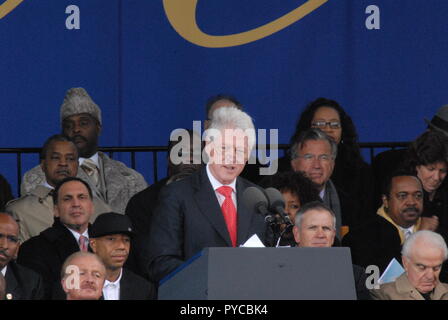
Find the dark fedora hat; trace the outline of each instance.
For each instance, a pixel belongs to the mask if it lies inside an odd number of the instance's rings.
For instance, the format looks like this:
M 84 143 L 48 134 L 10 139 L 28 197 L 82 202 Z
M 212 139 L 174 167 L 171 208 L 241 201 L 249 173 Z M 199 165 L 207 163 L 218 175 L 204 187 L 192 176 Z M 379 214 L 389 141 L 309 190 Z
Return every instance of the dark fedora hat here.
M 430 128 L 435 129 L 442 132 L 447 135 L 448 135 L 448 105 L 443 105 L 445 106 L 440 107 L 437 112 L 431 120 L 431 121 L 424 119 Z
M 132 237 L 134 233 L 131 221 L 128 216 L 112 212 L 108 212 L 99 215 L 94 222 L 89 230 L 89 237 L 94 238 L 100 237 L 113 234 L 124 234 L 128 235 Z

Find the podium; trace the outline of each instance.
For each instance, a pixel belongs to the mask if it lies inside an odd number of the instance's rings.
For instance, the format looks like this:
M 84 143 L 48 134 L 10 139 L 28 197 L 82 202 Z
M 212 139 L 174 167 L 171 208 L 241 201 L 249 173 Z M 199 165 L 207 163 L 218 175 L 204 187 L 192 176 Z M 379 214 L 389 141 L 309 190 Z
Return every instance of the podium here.
M 158 300 L 303 300 L 315 299 L 324 300 L 347 300 L 356 299 L 356 295 L 350 249 L 341 247 L 323 248 L 206 248 L 160 281 Z

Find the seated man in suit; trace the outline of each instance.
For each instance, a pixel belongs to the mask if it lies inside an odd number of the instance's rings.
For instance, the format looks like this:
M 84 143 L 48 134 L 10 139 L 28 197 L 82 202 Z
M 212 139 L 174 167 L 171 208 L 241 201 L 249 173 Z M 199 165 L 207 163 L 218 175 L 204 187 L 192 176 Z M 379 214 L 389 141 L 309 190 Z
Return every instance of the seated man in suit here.
M 131 244 L 131 238 L 134 234 L 133 228 L 130 220 L 127 216 L 116 213 L 110 212 L 100 215 L 93 224 L 90 231 L 90 244 L 92 249 L 102 260 L 106 268 L 106 280 L 103 289 L 103 296 L 105 300 L 150 300 L 155 298 L 154 286 L 141 277 L 135 274 L 131 271 L 123 267 L 128 257 Z
M 98 142 L 102 126 L 101 111 L 97 105 L 83 88 L 73 88 L 67 91 L 67 92 L 60 110 L 60 120 L 63 134 L 69 137 L 75 144 L 79 153 L 79 165 L 82 170 L 78 170 L 78 177 L 89 183 L 94 195 L 103 201 L 111 207 L 113 211 L 124 214 L 126 205 L 129 200 L 133 195 L 147 187 L 147 184 L 142 175 L 134 170 L 127 167 L 124 163 L 111 159 L 103 153 L 98 151 Z M 45 177 L 40 165 L 28 171 L 23 177 L 21 188 L 21 194 L 24 195 L 36 187 L 44 182 Z
M 401 255 L 401 248 L 406 238 L 413 233 L 422 230 L 434 230 L 436 226 L 429 224 L 423 224 L 421 221 L 421 216 L 423 209 L 423 191 L 421 182 L 416 176 L 405 172 L 397 172 L 390 178 L 383 195 L 383 205 L 377 210 L 377 215 L 364 224 L 350 231 L 342 240 L 342 245 L 350 247 L 353 261 L 354 263 L 364 267 L 371 265 L 377 265 L 382 273 L 393 258 L 399 260 Z
M 60 273 L 62 265 L 68 256 L 78 251 L 87 251 L 89 239 L 89 221 L 94 212 L 94 208 L 92 198 L 92 192 L 88 184 L 84 181 L 76 177 L 70 177 L 63 180 L 57 185 L 53 194 L 55 217 L 55 221 L 53 225 L 42 232 L 37 236 L 31 238 L 22 244 L 18 259 L 19 263 L 23 264 L 41 274 L 44 280 L 46 292 L 46 297 L 50 299 L 53 288 L 56 284 L 60 282 Z
M 439 276 L 443 263 L 448 257 L 448 250 L 445 242 L 442 236 L 431 231 L 418 231 L 410 236 L 404 243 L 402 251 L 402 261 L 405 272 L 393 282 L 382 284 L 379 289 L 371 289 L 371 293 L 374 299 L 383 300 L 448 300 L 448 284 L 439 282 Z
M 19 227 L 15 220 L 9 215 L 6 213 L 0 213 L 0 273 L 6 282 L 6 288 L 3 289 L 6 291 L 6 299 L 11 300 L 38 300 L 43 298 L 44 294 L 42 279 L 37 273 L 25 267 L 18 264 L 14 261 L 16 259 L 20 244 L 18 237 L 19 231 Z M 0 296 L 2 299 L 5 295 L 4 291 Z
M 297 247 L 332 247 L 335 239 L 336 231 L 336 217 L 332 210 L 324 204 L 319 201 L 314 201 L 303 205 L 296 215 L 295 220 L 295 225 L 293 229 L 294 238 L 297 244 Z M 358 300 L 370 300 L 370 295 L 368 290 L 365 285 L 367 278 L 365 271 L 362 267 L 353 264 L 353 270 L 357 296 Z
M 65 178 L 70 177 L 76 177 L 78 170 L 78 153 L 75 145 L 68 137 L 61 135 L 53 135 L 47 139 L 43 146 L 41 153 L 41 167 L 45 175 L 45 180 L 28 194 L 7 204 L 6 211 L 12 214 L 18 221 L 20 228 L 19 240 L 23 242 L 38 234 L 52 225 L 54 221 L 54 207 L 52 195 L 56 185 Z M 98 198 L 94 196 L 93 200 L 94 202 L 95 211 L 91 218 L 92 223 L 97 215 L 101 213 L 110 211 L 110 207 Z
M 343 234 L 341 227 L 349 227 L 355 224 L 356 220 L 350 202 L 335 186 L 330 178 L 333 172 L 337 153 L 337 144 L 319 129 L 311 128 L 301 134 L 291 147 L 291 166 L 293 170 L 301 172 L 309 179 L 316 184 L 320 196 L 324 203 L 332 209 L 336 216 L 336 236 L 340 239 Z
M 63 289 L 66 294 L 66 300 L 99 300 L 102 296 L 102 290 L 106 277 L 106 269 L 103 263 L 99 257 L 92 253 L 86 252 L 76 252 L 69 256 L 64 263 L 61 270 L 61 284 Z
M 242 194 L 246 188 L 255 185 L 239 176 L 244 168 L 251 150 L 255 144 L 255 131 L 251 118 L 245 113 L 235 108 L 227 107 L 218 109 L 214 112 L 210 128 L 205 132 L 206 138 L 205 151 L 209 160 L 207 165 L 185 179 L 171 183 L 162 189 L 159 199 L 159 205 L 155 211 L 149 236 L 149 275 L 151 280 L 156 283 L 191 257 L 207 247 L 235 247 L 241 245 L 255 233 L 262 241 L 271 240 L 267 238 L 269 230 L 263 216 L 246 207 L 242 199 Z

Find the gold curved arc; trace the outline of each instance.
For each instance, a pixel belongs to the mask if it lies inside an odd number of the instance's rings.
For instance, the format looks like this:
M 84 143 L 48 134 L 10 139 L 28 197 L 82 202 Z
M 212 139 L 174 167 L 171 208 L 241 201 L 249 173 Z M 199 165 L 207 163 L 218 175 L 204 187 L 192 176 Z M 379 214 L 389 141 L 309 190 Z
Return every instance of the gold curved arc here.
M 214 48 L 227 47 L 236 46 L 249 43 L 266 37 L 283 29 L 301 19 L 330 0 L 310 0 L 288 13 L 279 18 L 264 25 L 251 30 L 235 34 L 220 36 L 215 36 L 209 35 L 201 31 L 196 22 L 196 9 L 198 0 L 163 0 L 164 9 L 167 17 L 170 23 L 176 31 L 180 35 L 185 39 L 199 46 Z
M 4 17 L 17 7 L 20 3 L 24 1 L 25 0 L 7 0 L 7 1 L 0 5 L 0 19 L 4 18 Z

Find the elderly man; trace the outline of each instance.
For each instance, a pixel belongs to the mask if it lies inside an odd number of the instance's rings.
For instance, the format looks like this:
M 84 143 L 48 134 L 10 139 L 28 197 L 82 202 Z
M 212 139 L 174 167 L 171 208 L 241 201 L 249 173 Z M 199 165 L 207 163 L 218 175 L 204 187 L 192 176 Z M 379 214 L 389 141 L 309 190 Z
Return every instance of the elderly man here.
M 91 248 L 102 260 L 106 268 L 106 280 L 103 289 L 103 296 L 105 300 L 150 300 L 155 298 L 155 293 L 153 285 L 141 277 L 135 274 L 131 271 L 123 267 L 128 257 L 131 245 L 131 238 L 134 234 L 130 219 L 126 216 L 117 213 L 109 212 L 100 215 L 91 227 L 90 235 L 91 239 Z
M 419 230 L 425 229 L 434 230 L 437 226 L 430 224 L 426 225 L 421 223 L 421 214 L 423 210 L 423 191 L 421 182 L 416 176 L 403 172 L 397 172 L 390 179 L 383 194 L 383 205 L 377 210 L 377 215 L 363 225 L 350 231 L 343 239 L 342 244 L 351 248 L 353 262 L 364 267 L 371 265 L 377 265 L 382 273 L 393 258 L 400 259 L 402 243 L 413 233 Z
M 236 247 L 243 243 L 255 233 L 263 241 L 267 240 L 268 228 L 262 216 L 245 206 L 242 200 L 242 194 L 247 187 L 255 185 L 238 176 L 244 168 L 251 149 L 255 143 L 255 131 L 251 118 L 245 113 L 235 108 L 218 108 L 214 113 L 210 127 L 206 132 L 206 143 L 205 150 L 209 159 L 207 166 L 182 180 L 174 182 L 162 189 L 159 199 L 159 205 L 155 211 L 150 231 L 149 250 L 150 263 L 149 268 L 149 276 L 152 281 L 157 282 L 195 254 L 207 247 Z
M 71 138 L 77 147 L 79 152 L 79 166 L 83 169 L 78 171 L 78 177 L 88 182 L 95 195 L 109 205 L 113 211 L 124 214 L 126 205 L 129 200 L 133 195 L 147 187 L 147 184 L 142 175 L 134 170 L 127 167 L 121 162 L 113 160 L 103 153 L 98 151 L 98 141 L 102 126 L 101 111 L 83 88 L 73 88 L 67 91 L 60 112 L 60 118 L 63 134 Z M 22 195 L 28 193 L 38 185 L 42 184 L 45 178 L 42 170 L 39 166 L 30 170 L 24 175 L 21 187 L 21 191 Z
M 45 180 L 28 194 L 18 199 L 9 202 L 5 210 L 13 215 L 18 221 L 20 228 L 19 240 L 23 242 L 38 234 L 52 225 L 54 221 L 54 207 L 52 195 L 56 185 L 65 178 L 76 176 L 78 171 L 78 153 L 75 145 L 68 137 L 61 135 L 53 135 L 47 139 L 43 146 L 41 153 L 41 162 L 40 166 L 45 174 Z M 94 196 L 93 200 L 95 209 L 91 218 L 92 223 L 99 213 L 110 211 L 110 207 L 101 200 Z
M 90 220 L 94 210 L 92 198 L 92 191 L 86 182 L 76 177 L 70 177 L 63 180 L 57 185 L 53 194 L 55 217 L 55 221 L 52 227 L 46 229 L 38 235 L 26 241 L 22 246 L 17 260 L 24 265 L 29 267 L 43 276 L 46 287 L 46 297 L 49 298 L 54 285 L 60 281 L 60 271 L 63 263 L 68 256 L 75 252 L 88 250 L 89 236 L 88 229 Z
M 374 299 L 385 300 L 448 300 L 448 284 L 439 282 L 439 276 L 443 262 L 448 258 L 448 250 L 445 241 L 439 234 L 429 231 L 420 231 L 413 234 L 405 241 L 402 251 L 402 261 L 405 272 L 393 282 L 381 285 L 379 289 L 372 289 L 371 293 Z
M 102 296 L 102 290 L 106 277 L 106 269 L 100 258 L 94 254 L 87 252 L 76 252 L 68 257 L 64 263 L 61 270 L 61 284 L 66 296 L 66 300 L 99 300 Z
M 336 232 L 336 219 L 332 210 L 324 204 L 318 201 L 310 202 L 301 207 L 295 218 L 295 225 L 293 229 L 294 238 L 298 247 L 331 247 L 334 243 Z M 353 270 L 357 296 L 358 300 L 369 300 L 370 298 L 369 292 L 365 285 L 367 278 L 365 271 L 362 267 L 353 264 Z
M 317 186 L 320 193 L 320 196 L 324 203 L 332 209 L 336 216 L 336 225 L 337 235 L 341 235 L 341 226 L 353 227 L 358 221 L 352 209 L 352 204 L 345 194 L 337 189 L 330 179 L 333 172 L 337 150 L 337 144 L 331 139 L 321 130 L 312 128 L 302 133 L 291 147 L 291 166 L 293 170 L 301 172 Z
M 33 271 L 15 262 L 20 245 L 20 242 L 18 238 L 19 231 L 19 227 L 15 220 L 9 215 L 5 213 L 0 213 L 0 273 L 6 282 L 6 286 L 2 296 L 0 293 L 0 299 L 4 296 L 9 300 L 35 300 L 42 299 L 44 295 L 43 283 L 41 277 Z

